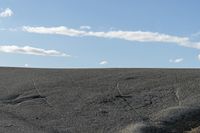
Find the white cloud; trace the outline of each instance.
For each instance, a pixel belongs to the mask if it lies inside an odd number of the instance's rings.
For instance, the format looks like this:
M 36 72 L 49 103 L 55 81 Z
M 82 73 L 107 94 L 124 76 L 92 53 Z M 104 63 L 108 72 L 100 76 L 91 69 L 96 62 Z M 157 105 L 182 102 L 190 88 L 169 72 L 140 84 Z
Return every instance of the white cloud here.
M 36 48 L 28 46 L 21 47 L 13 45 L 3 45 L 5 46 L 0 46 L 0 52 L 6 53 L 21 54 L 35 55 L 42 56 L 63 56 L 61 57 L 71 56 L 64 53 L 54 50 L 47 50 L 39 48 Z
M 189 37 L 183 37 L 170 35 L 156 32 L 137 31 L 123 31 L 119 30 L 117 31 L 99 32 L 87 31 L 83 30 L 79 30 L 68 28 L 63 26 L 57 27 L 36 27 L 24 26 L 23 29 L 23 31 L 32 33 L 47 34 L 56 34 L 60 35 L 81 37 L 86 36 L 91 36 L 105 38 L 110 38 L 121 39 L 129 41 L 146 42 L 153 42 L 168 43 L 172 43 L 177 44 L 177 45 L 191 48 L 200 49 L 200 42 L 192 42 Z
M 98 64 L 103 65 L 104 65 L 108 64 L 108 61 L 104 61 L 106 60 L 102 61 Z
M 200 53 L 198 56 L 198 60 L 200 60 Z
M 92 28 L 89 26 L 80 26 L 80 29 L 85 30 L 90 30 Z
M 28 64 L 24 64 L 24 67 L 29 67 L 29 65 Z
M 185 59 L 181 58 L 176 58 L 178 59 L 170 59 L 169 62 L 172 63 L 179 63 L 183 61 Z
M 7 7 L 4 11 L 0 12 L 0 17 L 9 17 L 13 15 L 14 14 L 12 10 L 8 8 Z

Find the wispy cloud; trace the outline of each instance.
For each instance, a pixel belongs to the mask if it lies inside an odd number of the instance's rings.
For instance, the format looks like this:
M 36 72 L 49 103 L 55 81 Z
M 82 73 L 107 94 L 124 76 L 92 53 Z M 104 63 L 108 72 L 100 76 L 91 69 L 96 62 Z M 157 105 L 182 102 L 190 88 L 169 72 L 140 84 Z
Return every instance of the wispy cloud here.
M 108 61 L 104 60 L 99 63 L 100 65 L 104 65 L 108 64 Z
M 80 26 L 80 29 L 85 30 L 90 30 L 92 28 L 89 26 Z
M 191 35 L 193 37 L 199 37 L 200 36 L 200 32 L 197 32 Z
M 58 27 L 36 27 L 24 26 L 23 29 L 23 31 L 32 33 L 47 34 L 53 34 L 69 36 L 74 37 L 93 36 L 95 37 L 117 39 L 121 39 L 129 41 L 146 42 L 151 42 L 168 43 L 172 43 L 176 44 L 180 46 L 198 49 L 200 49 L 200 42 L 195 42 L 191 41 L 189 37 L 183 37 L 170 35 L 156 32 L 137 31 L 122 31 L 120 30 L 116 31 L 98 32 L 82 30 L 78 30 L 62 26 Z
M 64 57 L 71 56 L 64 53 L 54 50 L 47 50 L 39 48 L 36 48 L 28 46 L 21 47 L 14 45 L 2 45 L 4 46 L 0 46 L 0 52 L 6 53 L 21 54 L 35 55 L 42 56 L 59 56 Z
M 169 62 L 172 63 L 179 63 L 183 61 L 185 59 L 181 58 L 176 58 L 178 59 L 170 59 Z
M 14 32 L 18 31 L 18 28 L 0 28 L 0 31 L 7 31 Z
M 47 27 L 49 28 L 45 27 L 36 27 L 24 26 L 23 29 L 23 31 L 34 33 L 45 34 L 56 34 L 60 35 L 73 36 L 82 36 L 86 34 L 88 32 L 84 31 L 78 30 L 68 28 L 63 26 L 57 27 Z
M 9 17 L 13 15 L 14 14 L 12 10 L 8 8 L 7 8 L 1 12 L 0 13 L 0 17 Z

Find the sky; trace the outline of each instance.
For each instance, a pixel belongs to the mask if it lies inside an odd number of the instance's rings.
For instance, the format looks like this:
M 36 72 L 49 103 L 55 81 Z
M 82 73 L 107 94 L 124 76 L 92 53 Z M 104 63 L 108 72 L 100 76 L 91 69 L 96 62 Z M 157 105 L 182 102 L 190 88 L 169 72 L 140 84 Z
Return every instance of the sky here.
M 151 1 L 145 0 L 71 0 L 0 0 L 0 66 L 17 67 L 50 68 L 200 68 L 200 19 L 199 15 L 200 9 L 200 0 L 155 0 Z

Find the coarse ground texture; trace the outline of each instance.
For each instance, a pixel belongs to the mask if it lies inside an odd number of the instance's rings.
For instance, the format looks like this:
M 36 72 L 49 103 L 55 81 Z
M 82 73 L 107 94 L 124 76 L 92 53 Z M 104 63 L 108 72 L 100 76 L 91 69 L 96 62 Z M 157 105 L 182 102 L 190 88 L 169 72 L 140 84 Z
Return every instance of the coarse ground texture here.
M 193 129 L 190 131 L 184 133 L 200 133 L 200 127 L 198 127 Z
M 196 69 L 33 69 L 11 68 L 0 68 L 0 133 L 181 133 L 197 129 L 200 125 L 200 70 Z

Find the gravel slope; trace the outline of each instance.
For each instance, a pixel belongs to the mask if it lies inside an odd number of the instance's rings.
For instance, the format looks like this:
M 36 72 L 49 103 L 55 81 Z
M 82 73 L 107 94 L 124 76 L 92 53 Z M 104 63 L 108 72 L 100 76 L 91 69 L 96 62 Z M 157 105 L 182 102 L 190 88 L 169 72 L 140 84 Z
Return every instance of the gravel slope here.
M 196 69 L 33 69 L 11 68 L 0 68 L 0 132 L 5 133 L 166 133 L 181 133 L 196 127 L 200 126 L 200 70 Z

